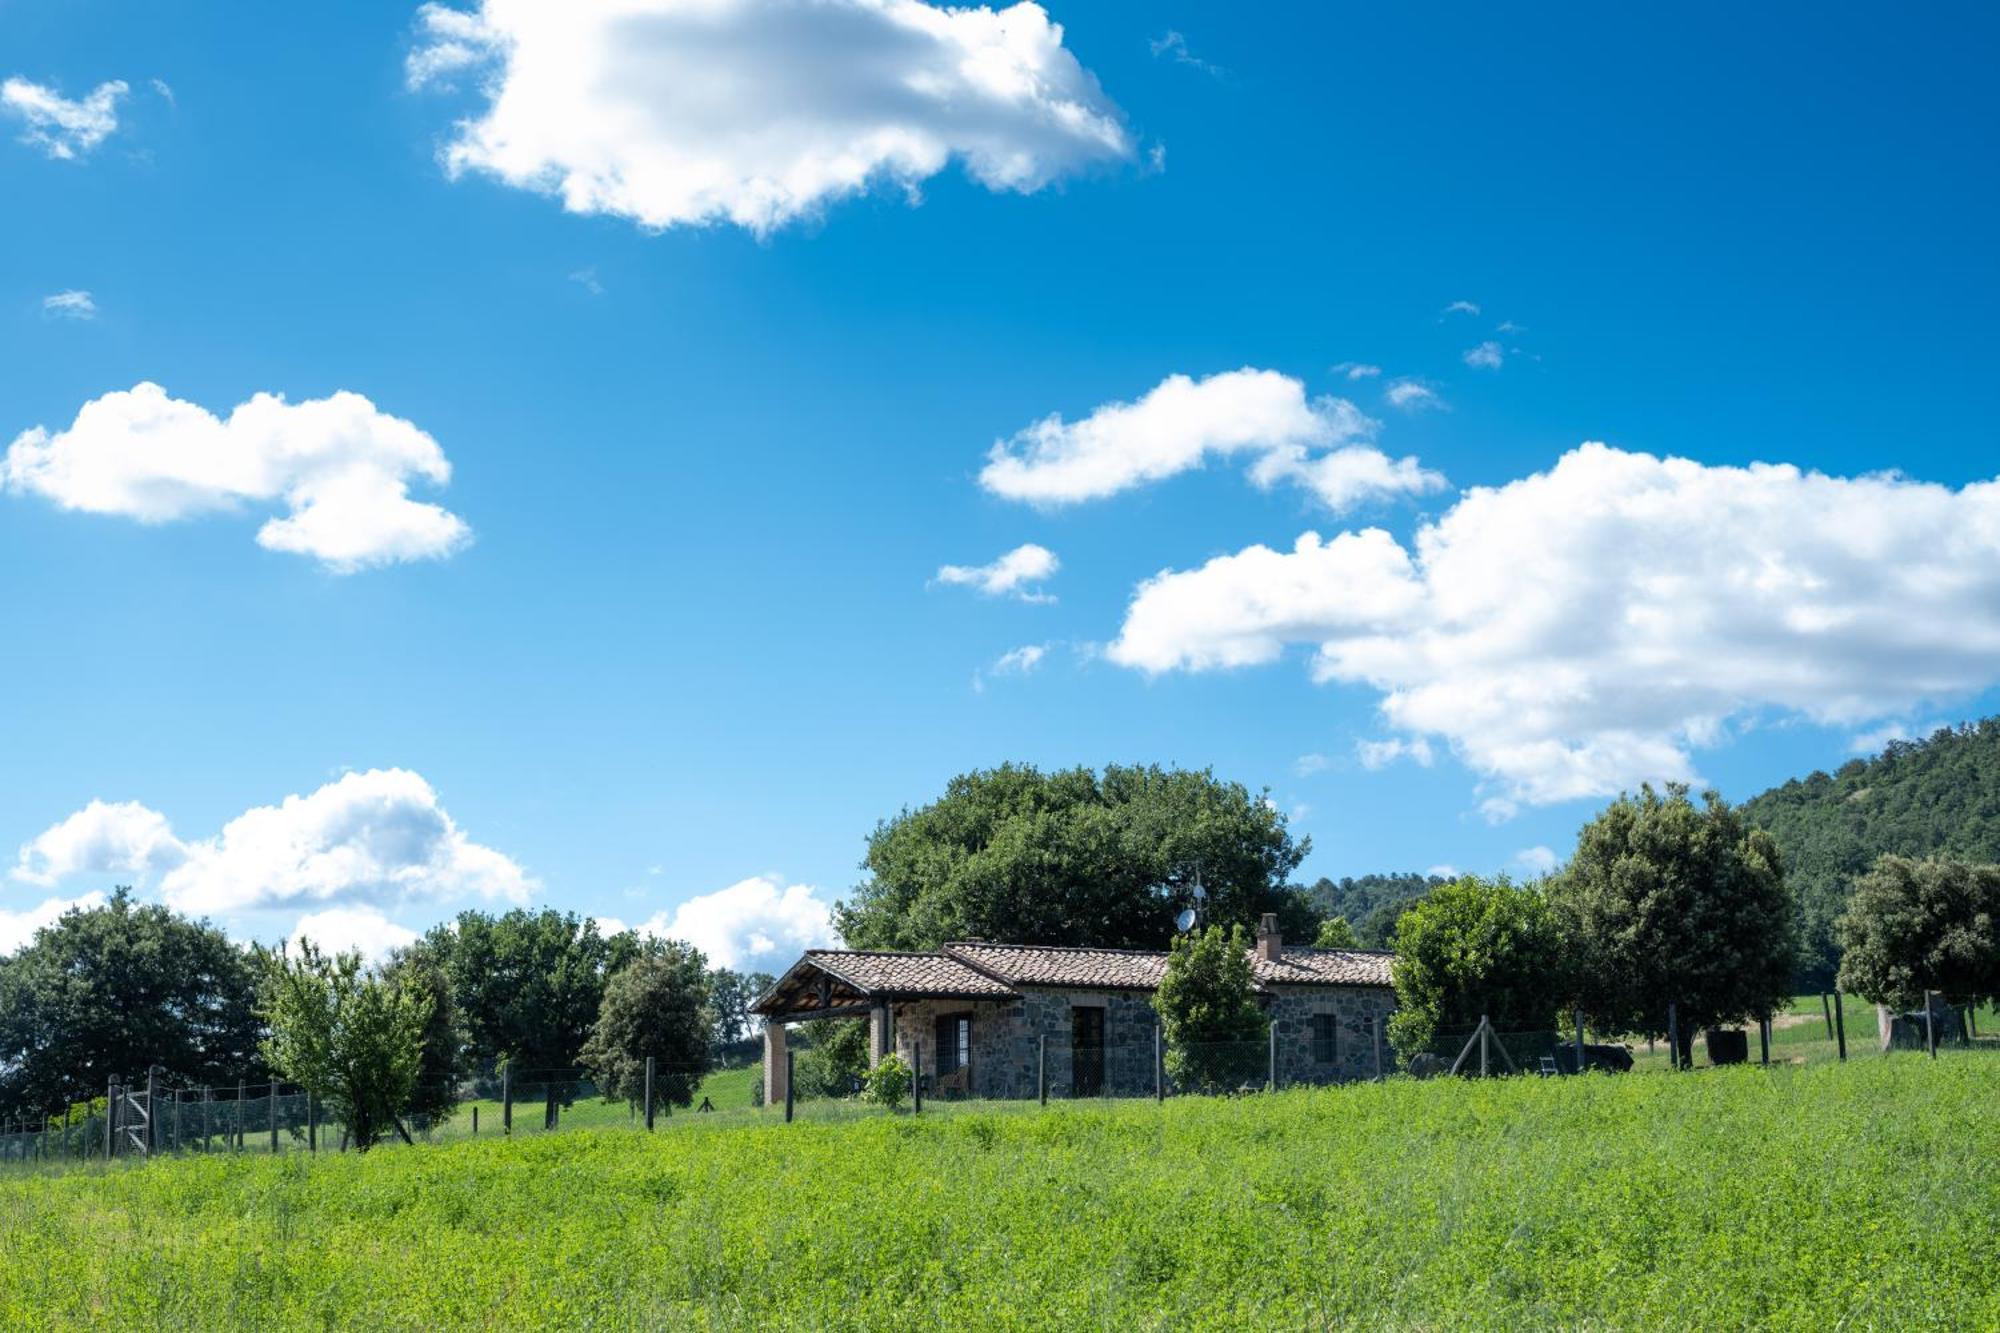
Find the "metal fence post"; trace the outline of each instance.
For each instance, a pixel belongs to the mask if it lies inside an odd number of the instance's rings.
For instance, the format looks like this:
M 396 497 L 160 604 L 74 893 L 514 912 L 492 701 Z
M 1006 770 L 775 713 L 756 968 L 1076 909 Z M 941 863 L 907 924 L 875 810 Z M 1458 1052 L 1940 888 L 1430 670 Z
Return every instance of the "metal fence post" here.
M 275 1156 L 279 1151 L 278 1124 L 278 1107 L 279 1083 L 274 1078 L 270 1085 L 269 1100 L 269 1131 L 270 1153 Z
M 310 1153 L 317 1154 L 317 1126 L 316 1103 L 313 1093 L 308 1088 L 306 1105 L 307 1113 L 308 1145 Z
M 1668 1034 L 1670 1046 L 1670 1066 L 1677 1071 L 1682 1070 L 1676 1003 L 1668 1002 Z
M 1768 1067 L 1770 1061 L 1770 1046 L 1771 1024 L 1770 1018 L 1766 1017 L 1759 1020 L 1760 1051 L 1760 1065 Z
M 1585 1072 L 1586 1064 L 1584 1045 L 1584 1031 L 1583 1018 L 1580 1008 L 1573 1010 L 1573 1018 L 1575 1030 L 1575 1064 L 1574 1073 L 1581 1074 Z
M 1378 1082 L 1385 1077 L 1384 1042 L 1384 1019 L 1382 1014 L 1378 1012 L 1371 1015 L 1370 1021 L 1374 1058 L 1375 1077 Z
M 1828 1038 L 1832 1039 L 1835 1035 L 1835 1027 L 1832 1007 L 1826 993 L 1822 992 L 1823 1015 L 1825 1019 Z
M 644 1076 L 644 1107 L 645 1127 L 650 1133 L 654 1128 L 654 1097 L 655 1057 L 650 1055 L 646 1057 Z
M 795 1095 L 794 1084 L 794 1052 L 788 1048 L 785 1053 L 785 1121 L 790 1124 L 793 1120 Z
M 1834 995 L 1834 1011 L 1838 1049 L 1838 1057 L 1841 1062 L 1846 1062 L 1847 1052 L 1844 1029 L 1844 995 L 1837 989 Z
M 1935 1059 L 1937 1054 L 1937 1042 L 1934 1018 L 1933 992 L 1925 989 L 1924 994 L 1925 1024 L 1926 1044 L 1930 1058 Z
M 1046 1034 L 1038 1037 L 1037 1074 L 1038 1097 L 1041 1106 L 1045 1107 L 1047 1102 L 1046 1054 Z
M 913 1098 L 913 1113 L 921 1115 L 922 1110 L 922 1083 L 921 1079 L 922 1057 L 921 1039 L 915 1039 L 912 1044 L 913 1054 L 913 1062 L 911 1087 Z
M 1156 1022 L 1154 1036 L 1154 1069 L 1156 1102 L 1163 1102 L 1164 1098 L 1163 1035 L 1162 1025 Z
M 476 1104 L 472 1107 L 471 1116 L 471 1131 L 473 1136 L 477 1136 L 479 1132 L 479 1108 Z
M 1276 1022 L 1272 1020 L 1268 1027 L 1268 1089 L 1275 1092 L 1278 1088 L 1277 1050 L 1278 1046 Z
M 503 1127 L 503 1135 L 511 1136 L 512 1110 L 511 1067 L 503 1067 L 502 1078 Z
M 1487 1016 L 1482 1014 L 1478 1031 L 1480 1062 L 1480 1077 L 1485 1078 L 1489 1073 L 1489 1054 L 1488 1035 L 1490 1028 Z

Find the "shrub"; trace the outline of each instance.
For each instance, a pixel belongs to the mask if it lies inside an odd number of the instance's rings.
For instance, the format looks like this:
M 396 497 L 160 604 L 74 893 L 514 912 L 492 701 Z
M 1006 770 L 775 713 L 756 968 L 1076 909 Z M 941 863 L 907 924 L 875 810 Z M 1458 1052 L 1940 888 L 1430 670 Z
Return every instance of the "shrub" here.
M 910 1091 L 913 1079 L 912 1070 L 900 1055 L 892 1052 L 879 1061 L 865 1076 L 866 1094 L 869 1100 L 892 1109 L 899 1107 Z
M 1227 931 L 1215 926 L 1174 939 L 1155 1003 L 1168 1047 L 1165 1062 L 1168 1074 L 1185 1090 L 1210 1092 L 1227 1090 L 1257 1079 L 1262 1060 L 1259 1045 L 1268 1034 L 1268 1021 L 1256 1000 L 1245 932 L 1239 925 Z

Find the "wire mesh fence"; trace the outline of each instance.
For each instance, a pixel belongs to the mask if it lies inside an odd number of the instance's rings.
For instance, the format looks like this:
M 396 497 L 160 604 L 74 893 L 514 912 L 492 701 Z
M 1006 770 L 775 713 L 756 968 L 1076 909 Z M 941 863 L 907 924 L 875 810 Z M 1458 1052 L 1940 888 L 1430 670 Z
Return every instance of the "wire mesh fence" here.
M 1169 1044 L 1158 1027 L 1092 1039 L 1092 1030 L 994 1041 L 979 1033 L 946 1049 L 924 1035 L 897 1048 L 913 1075 L 895 1109 L 906 1112 L 977 1103 L 1080 1103 L 1100 1100 L 1243 1095 L 1396 1076 L 1566 1076 L 1579 1071 L 1667 1071 L 1676 1067 L 1666 1040 L 1549 1029 L 1503 1030 L 1488 1023 L 1439 1031 L 1417 1049 L 1397 1050 L 1377 1020 L 1342 1028 L 1331 1023 L 1231 1042 Z M 833 1121 L 886 1113 L 859 1066 L 807 1077 L 794 1051 L 770 1080 L 760 1064 L 724 1069 L 670 1069 L 655 1063 L 651 1085 L 630 1079 L 615 1086 L 584 1068 L 483 1070 L 469 1078 L 421 1082 L 369 1147 L 580 1130 L 658 1129 L 747 1119 Z M 338 1108 L 292 1083 L 264 1081 L 202 1086 L 156 1071 L 111 1084 L 106 1095 L 42 1116 L 0 1122 L 0 1168 L 143 1160 L 158 1155 L 343 1152 L 363 1148 Z M 1788 1010 L 1756 1025 L 1685 1032 L 1683 1067 L 1740 1064 L 1800 1065 L 1824 1060 L 1894 1058 L 1974 1050 L 2000 1053 L 2000 1016 L 1993 1009 L 1933 1004 L 1900 1014 L 1831 994 L 1799 997 Z

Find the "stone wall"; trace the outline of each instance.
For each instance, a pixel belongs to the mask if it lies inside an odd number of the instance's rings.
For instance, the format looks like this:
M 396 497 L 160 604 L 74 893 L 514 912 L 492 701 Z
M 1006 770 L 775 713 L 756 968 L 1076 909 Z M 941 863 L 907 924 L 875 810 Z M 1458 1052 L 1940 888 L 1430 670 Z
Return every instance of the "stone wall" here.
M 1333 1083 L 1374 1077 L 1378 1073 L 1393 1073 L 1397 1067 L 1395 1051 L 1389 1045 L 1384 1026 L 1381 1052 L 1382 1068 L 1376 1067 L 1375 1024 L 1384 1024 L 1395 1007 L 1394 991 L 1388 988 L 1342 987 L 1338 988 L 1283 988 L 1272 998 L 1268 1010 L 1277 1028 L 1278 1075 L 1281 1085 Z M 1313 1045 L 1313 1016 L 1324 1013 L 1336 1016 L 1335 1060 L 1327 1064 L 1316 1060 Z
M 1105 1096 L 1153 1095 L 1156 1015 L 1150 993 L 1025 987 L 1020 998 L 1001 1001 L 931 1000 L 895 1004 L 893 1047 L 922 1074 L 936 1075 L 936 1019 L 947 1014 L 972 1013 L 971 1095 L 978 1098 L 1023 1099 L 1036 1097 L 1038 1041 L 1046 1036 L 1048 1096 L 1061 1100 L 1073 1096 L 1072 1009 L 1090 1005 L 1105 1009 Z M 1386 988 L 1287 988 L 1270 999 L 1269 1010 L 1277 1027 L 1280 1083 L 1330 1083 L 1373 1077 L 1377 1074 L 1374 1029 L 1394 1009 L 1394 993 Z M 1313 1059 L 1312 1014 L 1331 1013 L 1337 1017 L 1336 1060 L 1324 1064 Z M 1393 1073 L 1396 1057 L 1384 1038 L 1381 1057 Z

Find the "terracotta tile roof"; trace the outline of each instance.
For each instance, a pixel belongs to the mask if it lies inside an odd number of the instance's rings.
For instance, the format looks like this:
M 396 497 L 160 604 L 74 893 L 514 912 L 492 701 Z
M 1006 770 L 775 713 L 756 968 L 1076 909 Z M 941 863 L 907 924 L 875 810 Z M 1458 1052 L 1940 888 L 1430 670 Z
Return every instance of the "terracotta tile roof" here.
M 1299 948 L 1284 948 L 1276 962 L 1265 962 L 1252 953 L 1253 976 L 1259 985 L 1336 985 L 1388 987 L 1391 983 L 1390 970 L 1395 955 L 1385 951 Z
M 1010 984 L 1148 990 L 1156 989 L 1164 972 L 1167 956 L 1164 952 L 1092 948 L 1010 945 L 977 942 L 947 943 L 944 952 Z
M 835 950 L 807 950 L 805 958 L 814 965 L 868 994 L 1008 997 L 1015 994 L 1007 985 L 950 957 L 935 953 Z

